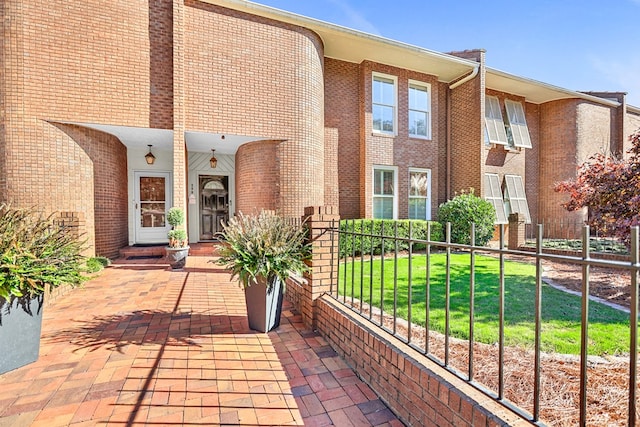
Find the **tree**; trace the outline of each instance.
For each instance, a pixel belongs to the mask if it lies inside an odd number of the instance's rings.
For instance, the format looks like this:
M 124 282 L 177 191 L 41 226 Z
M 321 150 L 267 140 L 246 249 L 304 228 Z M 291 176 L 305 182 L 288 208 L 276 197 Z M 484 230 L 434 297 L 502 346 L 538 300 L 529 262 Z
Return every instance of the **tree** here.
M 618 238 L 625 243 L 629 245 L 630 235 L 630 227 L 640 225 L 640 129 L 629 137 L 633 145 L 628 152 L 630 156 L 626 159 L 601 153 L 593 155 L 588 161 L 579 166 L 576 177 L 556 184 L 553 189 L 557 192 L 569 194 L 570 199 L 561 205 L 569 211 L 574 211 L 586 207 L 589 211 L 589 218 L 587 223 L 602 234 Z

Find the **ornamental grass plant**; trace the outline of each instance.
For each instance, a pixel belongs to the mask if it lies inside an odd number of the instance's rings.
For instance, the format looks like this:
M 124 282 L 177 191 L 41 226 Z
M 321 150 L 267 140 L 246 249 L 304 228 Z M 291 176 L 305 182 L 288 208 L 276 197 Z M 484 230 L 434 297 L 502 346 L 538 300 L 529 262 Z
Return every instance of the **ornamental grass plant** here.
M 0 204 L 0 298 L 10 302 L 12 297 L 33 297 L 44 293 L 46 286 L 54 288 L 64 284 L 75 286 L 82 284 L 87 278 L 83 273 L 86 269 L 85 258 L 82 254 L 85 245 L 66 228 L 56 223 L 51 215 L 46 217 L 32 210 L 13 208 L 6 204 Z
M 310 245 L 307 241 L 307 235 L 306 228 L 298 224 L 294 224 L 281 216 L 271 211 L 262 211 L 258 214 L 248 215 L 240 213 L 224 225 L 220 237 L 223 242 L 219 250 L 220 257 L 216 262 L 232 272 L 232 279 L 237 277 L 244 288 L 257 283 L 260 277 L 266 279 L 267 286 L 271 286 L 273 281 L 278 277 L 283 283 L 293 274 L 301 274 L 308 269 L 306 262 L 310 257 Z

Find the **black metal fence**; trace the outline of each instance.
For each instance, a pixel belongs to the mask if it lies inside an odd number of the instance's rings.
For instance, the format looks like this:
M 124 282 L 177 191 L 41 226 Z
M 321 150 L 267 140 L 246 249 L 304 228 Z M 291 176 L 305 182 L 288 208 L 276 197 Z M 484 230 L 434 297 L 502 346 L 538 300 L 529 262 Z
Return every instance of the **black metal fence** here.
M 557 220 L 546 220 L 543 224 L 543 245 L 545 249 L 574 250 L 581 251 L 582 247 L 582 243 L 583 229 L 585 225 L 585 221 L 572 221 L 559 219 Z M 589 237 L 590 247 L 593 252 L 606 253 L 625 255 L 629 254 L 628 248 L 624 244 L 614 237 L 603 234 L 590 227 Z M 527 245 L 535 247 L 538 230 L 537 224 L 525 224 L 525 234 Z
M 428 229 L 426 239 L 414 239 L 410 227 L 408 237 L 399 237 L 398 233 L 376 233 L 363 227 L 355 228 L 353 221 L 333 224 L 332 296 L 372 323 L 401 339 L 426 357 L 447 369 L 501 403 L 514 409 L 530 420 L 542 424 L 549 418 L 541 419 L 541 411 L 549 409 L 542 403 L 559 399 L 567 401 L 552 421 L 554 425 L 586 425 L 591 402 L 599 400 L 601 391 L 592 389 L 590 381 L 594 376 L 593 365 L 602 359 L 588 353 L 593 346 L 589 333 L 592 314 L 599 311 L 599 306 L 590 309 L 590 268 L 607 268 L 628 279 L 630 299 L 628 314 L 624 314 L 629 339 L 618 356 L 622 355 L 625 367 L 613 373 L 626 381 L 626 398 L 616 397 L 615 416 L 626 421 L 623 425 L 635 426 L 638 422 L 637 366 L 638 362 L 638 273 L 640 269 L 639 232 L 637 226 L 632 229 L 630 260 L 624 262 L 591 258 L 589 227 L 583 226 L 580 251 L 574 256 L 545 253 L 543 245 L 544 228 L 540 225 L 536 227 L 535 252 L 511 250 L 505 248 L 505 228 L 501 225 L 497 248 L 451 243 L 451 227 L 447 225 L 444 242 L 432 240 Z M 581 285 L 581 295 L 575 303 L 580 331 L 579 353 L 574 356 L 550 355 L 543 344 L 546 311 L 559 303 L 542 295 L 549 288 L 543 281 L 543 261 L 559 262 L 574 266 Z M 505 340 L 507 329 L 523 327 L 505 319 L 514 310 L 531 310 L 532 324 L 516 334 L 531 335 L 531 342 L 521 345 Z M 548 383 L 554 379 L 548 372 L 565 369 L 570 359 L 576 363 L 575 392 L 554 389 L 549 392 Z M 520 308 L 513 286 L 525 287 L 531 298 L 529 307 Z M 528 265 L 531 283 L 514 283 L 513 268 L 523 268 Z M 487 341 L 482 325 L 488 323 L 497 331 L 497 339 Z M 493 304 L 488 310 L 485 306 L 487 298 L 492 298 Z M 474 226 L 469 231 L 474 242 Z M 494 262 L 493 267 L 487 267 L 487 262 Z M 554 392 L 561 396 L 547 396 Z M 465 284 L 460 286 L 461 276 Z

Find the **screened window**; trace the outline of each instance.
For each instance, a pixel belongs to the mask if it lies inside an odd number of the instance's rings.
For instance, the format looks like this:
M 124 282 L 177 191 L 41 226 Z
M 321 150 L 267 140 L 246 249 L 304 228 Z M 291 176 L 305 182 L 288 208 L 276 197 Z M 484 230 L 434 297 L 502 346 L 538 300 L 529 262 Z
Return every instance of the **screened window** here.
M 372 101 L 373 131 L 384 133 L 394 134 L 396 130 L 396 83 L 394 78 L 373 74 Z
M 409 219 L 430 220 L 431 216 L 430 189 L 430 170 L 411 169 L 409 173 Z
M 485 174 L 484 178 L 485 190 L 485 199 L 491 203 L 494 207 L 496 212 L 496 224 L 506 224 L 508 221 L 503 200 L 499 177 L 497 174 Z
M 373 216 L 376 219 L 395 219 L 396 217 L 396 172 L 394 168 L 374 168 Z
M 427 85 L 415 83 L 410 83 L 409 88 L 409 134 L 415 137 L 430 138 L 430 101 L 429 86 Z
M 485 124 L 487 143 L 496 144 L 507 145 L 508 141 L 498 98 L 493 96 L 485 96 Z
M 505 100 L 505 105 L 506 109 L 514 145 L 515 147 L 532 148 L 530 136 L 526 122 L 524 110 L 522 104 L 519 102 L 509 100 Z
M 531 219 L 525 192 L 522 177 L 515 175 L 505 175 L 504 198 L 505 207 L 507 214 L 516 213 L 524 214 L 526 223 L 531 223 Z

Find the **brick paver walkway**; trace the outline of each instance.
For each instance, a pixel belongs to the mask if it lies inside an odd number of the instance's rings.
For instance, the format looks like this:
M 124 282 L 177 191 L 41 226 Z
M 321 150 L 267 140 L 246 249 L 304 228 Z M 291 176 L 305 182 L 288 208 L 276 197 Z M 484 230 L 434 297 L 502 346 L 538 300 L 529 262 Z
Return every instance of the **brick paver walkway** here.
M 336 354 L 318 334 L 304 328 L 299 317 L 286 303 L 280 328 L 265 335 L 249 330 L 242 291 L 223 269 L 208 262 L 212 257 L 190 256 L 185 271 L 173 272 L 165 264 L 142 261 L 119 261 L 81 289 L 75 290 L 45 309 L 40 357 L 37 362 L 0 376 L 0 426 L 188 425 L 263 426 L 291 425 L 320 426 L 398 426 L 402 425 L 376 396 Z

